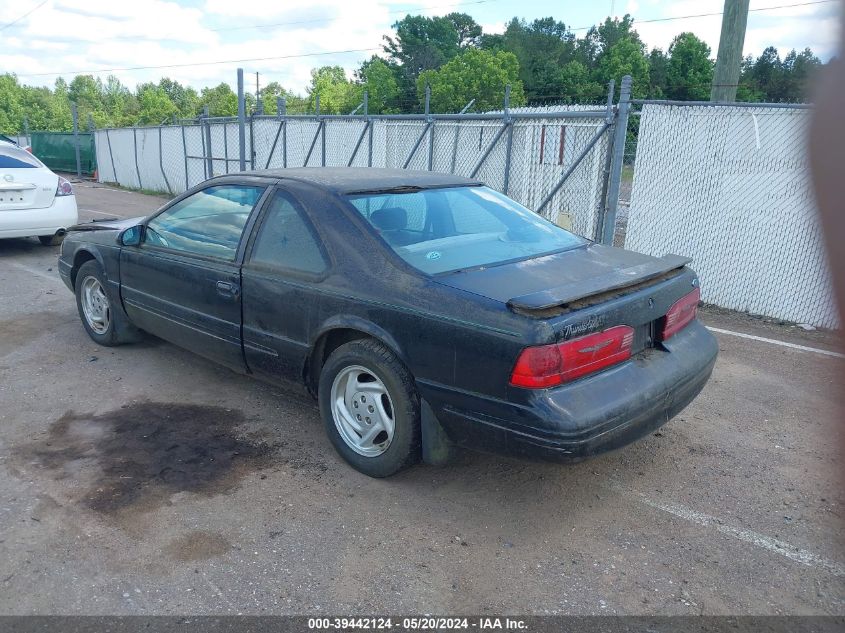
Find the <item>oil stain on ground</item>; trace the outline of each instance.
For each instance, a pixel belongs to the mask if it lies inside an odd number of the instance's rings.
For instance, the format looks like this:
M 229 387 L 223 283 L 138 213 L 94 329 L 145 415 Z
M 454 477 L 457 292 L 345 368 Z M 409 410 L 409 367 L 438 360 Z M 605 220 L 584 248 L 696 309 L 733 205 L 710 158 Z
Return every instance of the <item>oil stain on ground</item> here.
M 274 450 L 272 446 L 239 437 L 235 429 L 245 421 L 242 412 L 211 406 L 140 402 L 101 415 L 82 415 L 67 413 L 51 425 L 47 438 L 27 447 L 24 452 L 26 457 L 52 472 L 56 480 L 69 480 L 83 484 L 83 492 L 72 495 L 81 503 L 100 514 L 115 515 L 135 511 L 146 511 L 167 503 L 171 495 L 182 492 L 211 496 L 233 490 L 245 475 L 269 465 Z

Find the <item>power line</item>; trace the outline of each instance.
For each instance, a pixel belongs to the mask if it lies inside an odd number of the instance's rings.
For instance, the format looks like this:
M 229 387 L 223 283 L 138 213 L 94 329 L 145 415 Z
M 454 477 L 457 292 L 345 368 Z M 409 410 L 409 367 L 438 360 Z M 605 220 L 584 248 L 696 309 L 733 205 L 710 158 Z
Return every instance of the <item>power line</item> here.
M 366 48 L 276 56 L 269 57 L 237 59 L 175 64 L 144 66 L 65 71 L 44 73 L 32 73 L 18 75 L 24 77 L 56 76 L 63 75 L 96 74 L 107 72 L 113 72 L 164 69 L 255 62 L 270 61 L 353 53 L 371 52 L 381 50 L 381 46 Z M 795 4 L 759 8 L 750 10 L 757 12 L 804 6 L 831 3 L 839 0 L 814 0 Z M 638 24 L 722 15 L 722 12 L 645 20 L 635 22 Z M 569 29 L 571 31 L 588 30 L 594 26 Z M 495 0 L 479 0 L 476 3 L 497 1 Z M 28 13 L 31 13 L 42 5 L 40 5 Z M 15 21 L 23 19 L 25 15 Z
M 24 77 L 53 76 L 64 75 L 95 74 L 106 72 L 131 71 L 139 70 L 162 69 L 239 63 L 269 61 L 298 58 L 333 55 L 351 53 L 370 52 L 380 50 L 380 47 L 370 48 L 352 49 L 278 56 L 257 58 L 250 58 L 176 64 L 114 68 L 106 68 L 87 70 L 72 70 L 57 72 L 21 74 L 17 76 Z
M 20 16 L 14 20 L 0 27 L 0 31 L 4 30 L 12 26 L 27 17 L 46 4 L 49 0 L 43 0 L 42 2 L 27 12 Z
M 698 14 L 641 20 L 634 20 L 635 26 L 640 24 L 672 21 L 697 18 L 706 17 L 721 16 L 724 12 L 717 12 Z M 812 0 L 806 2 L 768 7 L 749 9 L 749 12 L 759 12 L 806 6 L 839 2 L 839 0 Z M 579 31 L 588 30 L 597 25 L 590 25 L 592 26 L 572 28 L 569 31 Z
M 258 24 L 230 27 L 223 27 L 209 30 L 215 32 L 224 32 L 241 30 L 271 28 L 282 26 L 286 26 L 327 22 L 332 22 L 336 18 L 316 18 L 314 19 L 263 24 Z M 470 2 L 450 4 L 437 6 L 419 7 L 412 10 L 416 11 L 422 11 L 482 4 L 493 2 L 497 2 L 499 0 L 476 0 Z M 390 15 L 395 14 L 409 13 L 408 9 L 397 10 L 386 12 Z

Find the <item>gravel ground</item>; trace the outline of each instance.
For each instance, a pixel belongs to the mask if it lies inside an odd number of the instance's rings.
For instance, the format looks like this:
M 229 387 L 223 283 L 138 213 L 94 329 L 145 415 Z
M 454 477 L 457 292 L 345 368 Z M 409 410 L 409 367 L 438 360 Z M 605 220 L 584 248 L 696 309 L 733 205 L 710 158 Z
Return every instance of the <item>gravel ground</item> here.
M 0 614 L 454 613 L 477 614 L 844 614 L 845 556 L 842 522 L 840 381 L 844 360 L 719 333 L 721 353 L 711 382 L 693 404 L 659 432 L 623 450 L 571 466 L 524 462 L 468 452 L 446 468 L 418 466 L 388 480 L 370 480 L 347 467 L 335 454 L 323 433 L 314 402 L 297 387 L 270 385 L 242 377 L 157 339 L 115 349 L 97 347 L 83 332 L 72 297 L 56 273 L 56 250 L 25 239 L 0 241 L 0 531 Z M 707 309 L 702 318 L 710 326 L 826 349 L 835 347 L 829 334 Z M 162 199 L 80 183 L 77 195 L 83 218 L 139 215 L 158 207 Z

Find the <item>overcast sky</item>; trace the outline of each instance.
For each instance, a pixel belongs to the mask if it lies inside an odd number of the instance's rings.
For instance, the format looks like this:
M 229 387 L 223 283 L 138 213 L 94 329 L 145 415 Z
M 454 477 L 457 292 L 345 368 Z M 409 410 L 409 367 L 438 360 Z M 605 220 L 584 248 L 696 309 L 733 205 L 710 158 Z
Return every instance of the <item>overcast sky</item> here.
M 167 76 L 198 88 L 226 81 L 234 86 L 237 66 L 250 73 L 260 70 L 262 84 L 274 80 L 291 90 L 304 91 L 312 66 L 342 65 L 350 74 L 362 60 L 379 51 L 383 35 L 391 32 L 390 25 L 407 13 L 440 15 L 459 10 L 473 16 L 486 32 L 501 32 L 510 17 L 538 18 L 551 16 L 566 23 L 580 37 L 588 27 L 612 15 L 632 14 L 636 29 L 649 47 L 667 48 L 674 35 L 690 30 L 710 44 L 714 57 L 719 38 L 720 16 L 692 17 L 654 22 L 645 21 L 721 12 L 724 0 L 429 0 L 402 3 L 395 0 L 313 0 L 308 6 L 283 0 L 46 0 L 0 0 L 0 72 L 16 72 L 24 84 L 52 85 L 59 73 L 69 79 L 78 72 L 90 72 L 103 78 L 112 73 L 129 86 Z M 791 48 L 810 48 L 825 61 L 835 53 L 838 2 L 807 4 L 808 0 L 752 0 L 744 53 L 757 55 L 768 45 L 776 46 L 783 57 Z M 254 59 L 273 58 L 255 61 L 136 70 L 95 71 L 106 69 Z M 31 14 L 7 28 L 3 27 L 33 9 Z M 753 11 L 786 5 L 803 5 L 773 10 Z

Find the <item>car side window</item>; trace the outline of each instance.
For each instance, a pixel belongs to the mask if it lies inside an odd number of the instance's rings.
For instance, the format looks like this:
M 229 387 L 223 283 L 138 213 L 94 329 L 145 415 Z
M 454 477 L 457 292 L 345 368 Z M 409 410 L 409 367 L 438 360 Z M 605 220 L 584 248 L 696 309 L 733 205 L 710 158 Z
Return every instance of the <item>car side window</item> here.
M 265 188 L 242 185 L 220 185 L 204 189 L 180 201 L 147 223 L 145 242 L 155 245 L 195 254 L 234 261 L 243 230 L 250 214 Z
M 285 192 L 277 192 L 271 201 L 265 217 L 259 229 L 250 258 L 250 263 L 314 274 L 319 274 L 327 268 L 327 264 L 317 239 L 305 219 L 301 207 Z

